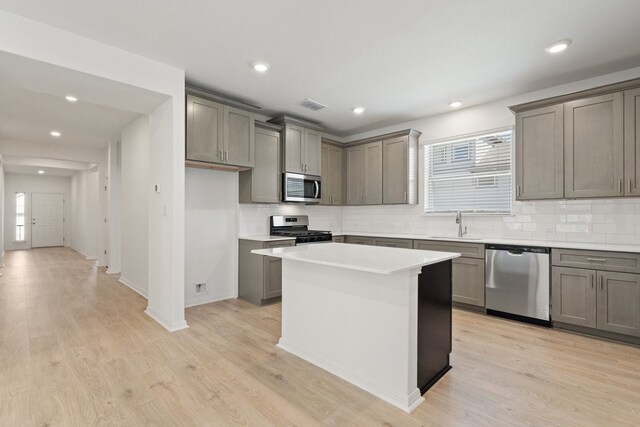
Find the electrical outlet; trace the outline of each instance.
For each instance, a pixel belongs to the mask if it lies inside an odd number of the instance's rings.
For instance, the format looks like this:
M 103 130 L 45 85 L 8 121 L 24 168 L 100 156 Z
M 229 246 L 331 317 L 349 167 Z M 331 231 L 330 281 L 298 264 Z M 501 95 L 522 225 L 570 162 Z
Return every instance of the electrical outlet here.
M 206 283 L 199 283 L 195 284 L 195 294 L 201 294 L 206 293 Z

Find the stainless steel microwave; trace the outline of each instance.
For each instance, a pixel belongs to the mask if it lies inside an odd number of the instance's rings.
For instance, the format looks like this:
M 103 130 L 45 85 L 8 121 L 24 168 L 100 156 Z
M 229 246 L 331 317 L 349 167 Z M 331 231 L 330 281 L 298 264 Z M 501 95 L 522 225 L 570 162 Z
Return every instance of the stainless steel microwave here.
M 321 198 L 321 177 L 317 176 L 292 173 L 283 173 L 283 202 L 289 202 L 312 203 L 319 203 Z

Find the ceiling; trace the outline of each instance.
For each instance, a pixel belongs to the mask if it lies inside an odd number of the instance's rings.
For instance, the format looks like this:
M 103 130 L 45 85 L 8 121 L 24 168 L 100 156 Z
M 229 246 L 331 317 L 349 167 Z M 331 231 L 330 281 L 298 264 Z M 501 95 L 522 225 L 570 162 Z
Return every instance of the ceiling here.
M 72 177 L 77 171 L 83 171 L 90 170 L 95 167 L 95 164 L 76 161 L 43 158 L 20 156 L 2 156 L 2 164 L 5 173 L 23 174 L 49 176 Z M 43 170 L 44 174 L 38 172 Z
M 406 0 L 402 1 L 370 0 L 272 0 L 250 1 L 192 0 L 188 1 L 114 0 L 107 2 L 55 0 L 0 0 L 0 8 L 135 53 L 184 69 L 189 82 L 263 107 L 266 114 L 285 112 L 323 123 L 330 132 L 343 136 L 447 111 L 449 101 L 459 99 L 468 106 L 633 67 L 640 65 L 640 0 L 518 0 Z M 574 41 L 567 51 L 558 55 L 548 55 L 544 50 L 551 42 L 570 37 Z M 295 104 L 306 97 L 328 105 L 328 109 L 312 112 Z M 255 60 L 266 60 L 272 68 L 262 76 L 248 65 Z M 367 108 L 362 116 L 354 116 L 350 110 L 358 104 Z
M 105 79 L 0 51 L 0 134 L 0 138 L 9 140 L 80 146 L 99 149 L 105 148 L 110 141 L 118 140 L 122 129 L 141 114 L 148 114 L 168 98 L 164 95 Z M 72 95 L 79 99 L 73 104 L 65 100 L 65 95 Z M 62 135 L 56 139 L 49 134 L 53 130 L 59 131 Z

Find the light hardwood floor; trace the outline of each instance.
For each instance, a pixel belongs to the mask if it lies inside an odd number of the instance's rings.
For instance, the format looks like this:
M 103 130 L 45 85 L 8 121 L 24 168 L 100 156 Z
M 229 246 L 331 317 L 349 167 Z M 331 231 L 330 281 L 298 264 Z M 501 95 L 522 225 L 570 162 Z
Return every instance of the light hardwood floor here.
M 163 426 L 305 426 L 324 425 L 351 426 L 512 426 L 524 425 L 597 426 L 640 425 L 640 348 L 454 310 L 453 369 L 425 396 L 426 401 L 410 416 L 359 389 L 275 347 L 280 329 L 280 305 L 259 308 L 241 301 L 231 300 L 187 309 L 188 330 L 168 333 L 143 313 L 147 301 L 69 249 L 57 248 L 7 253 L 0 283 L 0 426 L 158 425 Z

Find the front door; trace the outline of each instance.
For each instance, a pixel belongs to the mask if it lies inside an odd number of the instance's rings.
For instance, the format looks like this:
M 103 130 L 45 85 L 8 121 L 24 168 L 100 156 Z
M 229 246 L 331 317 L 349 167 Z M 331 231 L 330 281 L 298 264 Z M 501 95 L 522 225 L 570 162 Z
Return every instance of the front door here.
M 32 240 L 31 244 L 32 248 L 43 247 L 64 246 L 63 232 L 64 222 L 64 200 L 62 194 L 39 193 L 32 193 Z

